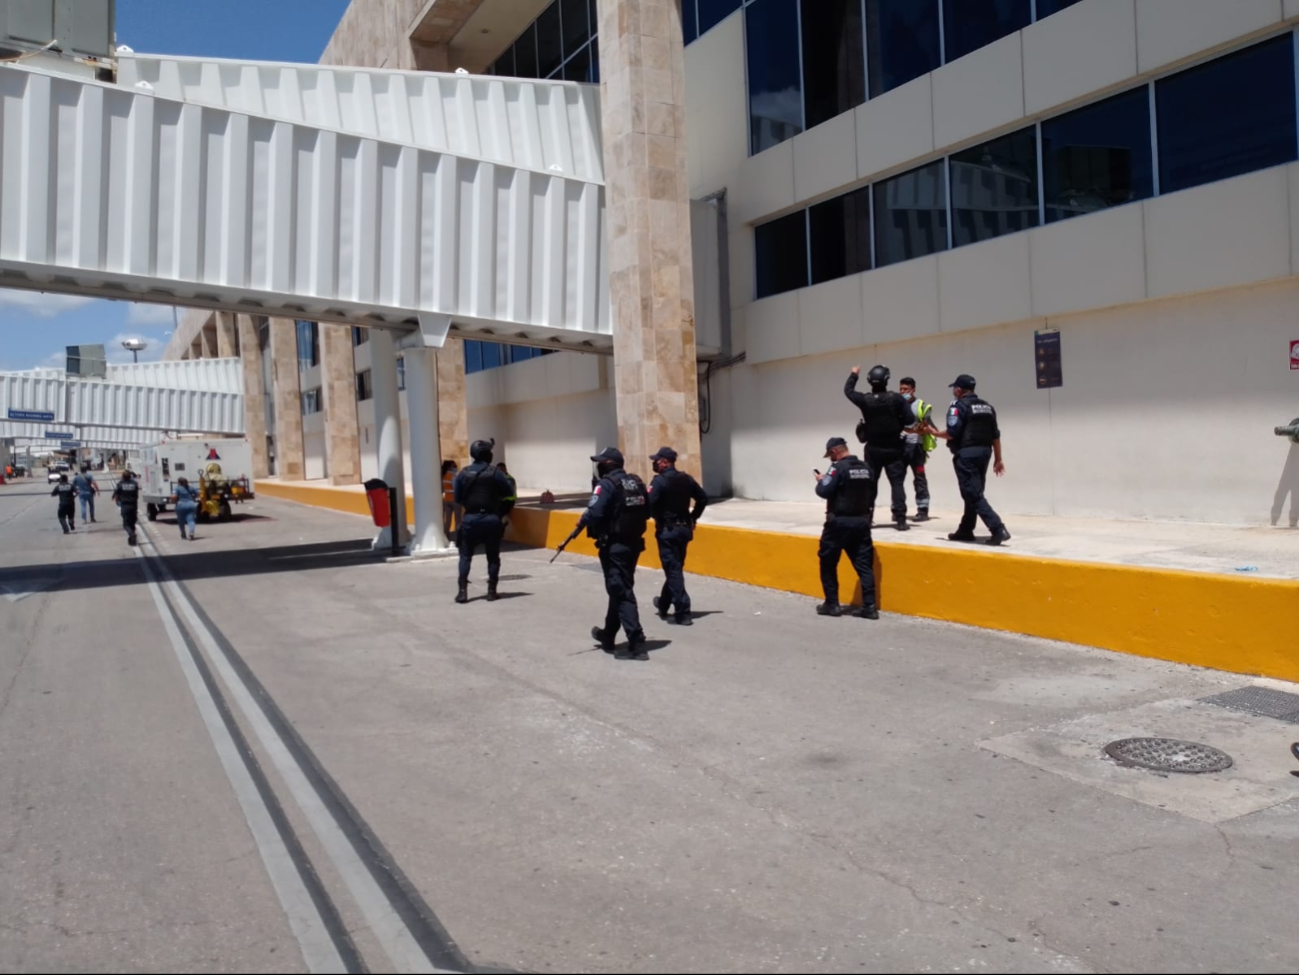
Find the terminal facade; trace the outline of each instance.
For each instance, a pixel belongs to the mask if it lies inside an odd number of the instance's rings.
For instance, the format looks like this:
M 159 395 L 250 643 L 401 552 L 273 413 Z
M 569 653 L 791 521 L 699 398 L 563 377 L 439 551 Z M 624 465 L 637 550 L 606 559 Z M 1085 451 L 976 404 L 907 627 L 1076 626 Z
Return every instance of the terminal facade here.
M 1296 107 L 1299 0 L 687 0 L 426 0 L 353 0 L 321 61 L 332 64 L 505 75 L 601 84 L 614 351 L 612 356 L 451 339 L 437 355 L 442 454 L 464 464 L 471 439 L 493 438 L 521 488 L 563 493 L 590 486 L 590 455 L 617 441 L 640 474 L 661 442 L 675 446 L 712 495 L 810 502 L 810 477 L 827 436 L 851 436 L 856 417 L 840 390 L 851 366 L 879 363 L 917 379 L 920 396 L 943 405 L 953 376 L 969 372 L 1000 415 L 1009 475 L 995 486 L 1002 513 L 1268 524 L 1299 470 L 1273 429 L 1299 413 L 1299 147 Z M 167 353 L 174 358 L 241 356 L 250 433 L 265 474 L 355 484 L 377 473 L 369 333 L 340 325 L 190 311 Z M 932 458 L 930 479 L 936 510 L 960 504 L 944 455 Z

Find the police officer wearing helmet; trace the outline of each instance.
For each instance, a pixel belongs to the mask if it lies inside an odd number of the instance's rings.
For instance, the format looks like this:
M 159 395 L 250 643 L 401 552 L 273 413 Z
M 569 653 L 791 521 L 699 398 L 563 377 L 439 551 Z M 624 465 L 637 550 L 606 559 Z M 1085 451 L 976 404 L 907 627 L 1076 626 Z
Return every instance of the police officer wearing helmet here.
M 500 547 L 504 532 L 503 518 L 514 505 L 514 490 L 504 474 L 492 465 L 494 441 L 477 440 L 471 445 L 470 452 L 473 463 L 458 472 L 453 483 L 454 502 L 463 512 L 458 530 L 459 560 L 458 592 L 455 601 L 462 604 L 468 602 L 467 586 L 472 559 L 479 544 L 484 544 L 488 566 L 488 601 L 499 599 L 497 589 L 500 572 Z
M 127 533 L 128 544 L 133 546 L 137 544 L 138 508 L 140 493 L 140 485 L 135 481 L 133 472 L 128 468 L 122 472 L 120 479 L 112 494 L 112 500 L 118 505 L 124 529 Z
M 954 399 L 947 412 L 947 431 L 935 431 L 934 435 L 948 441 L 961 494 L 965 504 L 965 510 L 957 531 L 948 536 L 951 541 L 976 542 L 974 531 L 977 518 L 981 518 L 992 534 L 986 544 L 997 546 L 1010 539 L 1011 535 L 984 496 L 987 469 L 991 460 L 997 477 L 1004 475 L 1005 469 L 1002 461 L 1000 435 L 995 409 L 975 394 L 976 380 L 968 374 L 961 374 L 951 385 Z
M 827 442 L 825 456 L 834 462 L 824 475 L 817 471 L 816 493 L 827 501 L 826 517 L 819 549 L 821 579 L 826 601 L 816 608 L 819 615 L 840 617 L 838 569 L 841 554 L 846 552 L 859 578 L 862 591 L 862 606 L 852 614 L 861 618 L 878 619 L 873 563 L 874 553 L 871 535 L 871 515 L 874 477 L 870 466 L 851 454 L 844 438 L 834 437 Z
M 861 366 L 854 366 L 845 384 L 844 395 L 861 410 L 862 420 L 857 427 L 858 440 L 866 445 L 865 458 L 871 469 L 871 508 L 873 513 L 881 472 L 886 474 L 892 488 L 892 516 L 897 531 L 908 531 L 905 483 L 906 469 L 904 447 L 901 439 L 904 432 L 916 426 L 910 404 L 898 393 L 886 390 L 891 371 L 885 366 L 876 364 L 867 375 L 872 392 L 867 395 L 856 391 Z
M 596 542 L 608 597 L 608 605 L 604 627 L 593 627 L 592 636 L 606 652 L 613 653 L 616 659 L 648 660 L 634 589 L 634 576 L 640 553 L 644 550 L 644 535 L 649 515 L 649 493 L 640 477 L 625 472 L 623 454 L 616 448 L 610 447 L 590 459 L 597 464 L 598 477 L 589 504 L 578 525 Z M 615 647 L 615 638 L 621 626 L 629 639 L 626 647 Z
M 685 588 L 684 567 L 688 546 L 693 537 L 694 526 L 707 506 L 707 495 L 695 479 L 687 473 L 676 470 L 677 452 L 666 445 L 650 457 L 656 474 L 649 487 L 650 511 L 655 521 L 655 535 L 666 580 L 660 595 L 654 598 L 654 604 L 661 617 L 667 617 L 671 609 L 675 608 L 675 615 L 670 619 L 678 625 L 692 625 L 690 597 Z M 691 500 L 695 506 L 691 512 Z

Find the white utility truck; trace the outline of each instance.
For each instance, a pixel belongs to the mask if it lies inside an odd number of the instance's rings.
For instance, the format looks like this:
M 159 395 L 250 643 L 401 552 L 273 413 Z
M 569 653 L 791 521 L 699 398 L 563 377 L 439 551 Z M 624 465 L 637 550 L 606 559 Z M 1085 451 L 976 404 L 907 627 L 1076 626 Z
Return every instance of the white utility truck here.
M 199 436 L 181 436 L 167 439 L 141 450 L 139 477 L 148 520 L 154 521 L 159 513 L 166 510 L 178 479 L 184 476 L 191 487 L 200 492 L 198 519 L 228 521 L 232 518 L 231 505 L 254 498 L 252 474 L 252 446 L 247 438 L 207 438 Z

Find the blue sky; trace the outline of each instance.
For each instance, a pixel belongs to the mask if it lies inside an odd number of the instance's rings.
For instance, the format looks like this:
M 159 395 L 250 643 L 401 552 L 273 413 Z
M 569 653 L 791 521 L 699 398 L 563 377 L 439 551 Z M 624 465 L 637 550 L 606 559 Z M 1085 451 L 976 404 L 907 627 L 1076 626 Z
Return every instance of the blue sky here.
M 212 3 L 195 0 L 117 0 L 117 40 L 139 52 L 247 59 L 316 62 L 348 4 L 348 0 L 221 0 Z M 169 339 L 173 318 L 170 306 L 132 304 L 0 289 L 0 371 L 63 364 L 65 345 L 105 343 L 111 361 L 130 361 L 130 354 L 119 346 L 124 337 L 140 336 L 151 344 L 141 359 L 158 358 Z

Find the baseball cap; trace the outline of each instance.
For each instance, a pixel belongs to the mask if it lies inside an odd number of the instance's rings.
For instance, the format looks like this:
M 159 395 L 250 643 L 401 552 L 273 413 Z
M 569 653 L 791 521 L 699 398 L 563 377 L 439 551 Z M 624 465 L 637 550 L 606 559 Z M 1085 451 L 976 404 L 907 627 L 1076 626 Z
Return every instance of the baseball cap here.
M 677 452 L 669 446 L 662 446 L 655 454 L 650 456 L 651 461 L 661 460 L 665 460 L 671 463 L 675 463 L 678 458 Z
M 976 387 L 976 380 L 971 376 L 967 374 L 962 374 L 957 376 L 956 380 L 948 386 L 951 387 L 959 387 L 963 389 L 972 390 Z
M 615 447 L 607 447 L 601 453 L 590 458 L 594 462 L 611 461 L 620 465 L 624 465 L 624 458 L 622 452 Z
M 845 439 L 841 437 L 832 437 L 827 441 L 826 448 L 825 457 L 829 457 L 831 450 L 837 447 L 846 447 L 847 443 Z

